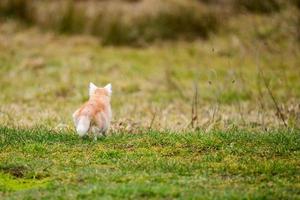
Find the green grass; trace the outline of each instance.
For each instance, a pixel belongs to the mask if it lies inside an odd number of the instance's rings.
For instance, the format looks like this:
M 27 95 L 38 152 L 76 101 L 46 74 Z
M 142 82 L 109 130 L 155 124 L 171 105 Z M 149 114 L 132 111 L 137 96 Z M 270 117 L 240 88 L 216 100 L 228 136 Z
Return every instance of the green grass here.
M 220 128 L 224 130 L 232 126 L 247 128 L 265 129 L 266 127 L 279 128 L 283 126 L 282 120 L 276 114 L 276 110 L 260 76 L 262 70 L 266 78 L 289 127 L 299 128 L 300 121 L 298 104 L 300 97 L 300 89 L 299 62 L 300 49 L 294 37 L 289 37 L 289 32 L 295 32 L 293 25 L 295 18 L 288 10 L 270 15 L 247 15 L 228 21 L 230 27 L 229 33 L 221 33 L 206 41 L 200 40 L 192 42 L 177 41 L 173 43 L 155 44 L 142 48 L 102 46 L 96 38 L 85 36 L 66 36 L 42 31 L 36 28 L 25 28 L 19 24 L 11 21 L 0 25 L 0 83 L 1 87 L 0 102 L 0 123 L 4 125 L 30 127 L 38 125 L 43 125 L 54 129 L 73 128 L 71 115 L 88 97 L 87 84 L 91 81 L 98 85 L 103 85 L 111 82 L 113 86 L 112 106 L 113 110 L 113 129 L 120 129 L 119 124 L 123 124 L 122 129 L 130 129 L 134 132 L 136 127 L 148 127 L 155 111 L 159 110 L 151 128 L 158 130 L 171 129 L 175 131 L 185 130 L 191 120 L 191 104 L 194 93 L 194 83 L 198 83 L 199 91 L 198 121 L 196 127 L 209 130 L 213 128 Z M 279 31 L 278 26 L 286 29 Z
M 187 9 L 184 16 L 178 8 L 179 18 L 170 14 L 168 19 L 157 18 L 153 21 L 147 19 L 141 23 L 151 22 L 155 30 L 164 31 L 164 36 L 150 44 L 138 47 L 130 42 L 130 46 L 103 46 L 99 38 L 86 35 L 72 35 L 42 30 L 32 23 L 30 27 L 11 18 L 0 22 L 0 199 L 96 199 L 101 196 L 105 199 L 300 199 L 300 103 L 300 53 L 298 33 L 299 10 L 287 4 L 280 9 L 271 10 L 265 16 L 255 8 L 256 1 L 251 1 L 235 17 L 229 17 L 216 34 L 211 34 L 204 40 L 177 40 L 172 42 L 161 40 L 173 35 L 171 31 L 191 31 L 185 21 L 194 22 L 200 30 L 202 26 Z M 75 134 L 71 115 L 88 97 L 88 84 L 91 81 L 100 86 L 111 82 L 113 86 L 112 106 L 113 116 L 111 129 L 112 135 L 95 141 L 87 138 L 81 139 Z M 70 8 L 62 18 L 58 17 L 63 22 L 60 31 L 82 33 L 75 31 L 84 25 L 81 15 Z M 198 117 L 194 127 L 190 127 L 192 104 L 196 84 L 199 89 L 197 112 Z M 262 71 L 287 125 L 285 128 L 262 78 Z M 124 37 L 122 27 L 112 27 L 120 36 Z M 4 15 L 16 16 L 14 6 Z M 28 8 L 16 6 L 21 10 L 19 18 Z M 149 37 L 156 32 L 146 31 L 144 36 Z M 117 41 L 116 35 L 108 35 L 111 39 Z M 138 37 L 140 32 L 135 32 L 130 37 Z M 179 19 L 183 29 L 176 26 Z M 172 29 L 164 25 L 172 22 Z M 48 12 L 38 12 L 47 17 Z M 214 6 L 212 1 L 205 6 Z M 127 12 L 137 17 L 136 12 Z M 114 16 L 108 15 L 109 19 L 114 20 Z
M 135 199 L 139 198 L 152 199 L 299 199 L 300 163 L 300 130 L 289 131 L 285 130 L 252 133 L 247 131 L 238 130 L 185 133 L 179 133 L 148 131 L 143 131 L 139 134 L 122 133 L 116 133 L 111 136 L 95 141 L 91 139 L 79 139 L 73 132 L 55 132 L 43 128 L 27 129 L 19 129 L 0 127 L 0 188 L 2 199 L 54 199 L 61 198 L 84 199 L 94 199 L 98 197 L 120 199 Z

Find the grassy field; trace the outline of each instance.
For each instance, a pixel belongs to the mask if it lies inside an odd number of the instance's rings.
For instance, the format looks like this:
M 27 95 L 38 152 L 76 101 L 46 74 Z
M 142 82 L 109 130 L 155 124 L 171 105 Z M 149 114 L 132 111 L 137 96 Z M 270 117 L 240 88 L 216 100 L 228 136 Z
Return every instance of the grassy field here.
M 255 39 L 258 31 L 266 32 L 265 22 L 271 20 L 268 16 L 242 16 L 231 21 L 231 29 L 237 29 L 234 34 L 222 34 L 214 37 L 207 41 L 160 43 L 143 48 L 102 46 L 96 38 L 85 36 L 66 36 L 43 32 L 35 28 L 24 29 L 18 24 L 13 22 L 1 24 L 0 29 L 0 65 L 1 84 L 0 107 L 0 121 L 4 124 L 22 126 L 46 125 L 55 128 L 72 128 L 71 114 L 88 96 L 88 85 L 90 81 L 98 85 L 103 85 L 111 81 L 114 93 L 112 100 L 114 118 L 113 129 L 130 129 L 134 130 L 138 127 L 149 127 L 153 118 L 152 128 L 159 130 L 183 130 L 190 128 L 192 104 L 196 84 L 198 88 L 198 117 L 194 127 L 210 130 L 216 128 L 224 129 L 234 126 L 261 129 L 282 127 L 283 123 L 264 83 L 262 75 L 263 74 L 286 122 L 290 127 L 299 128 L 300 120 L 299 114 L 300 82 L 299 58 L 300 54 L 299 47 L 294 38 L 289 38 L 287 33 L 274 33 L 276 37 L 281 37 L 280 42 L 275 43 L 271 36 L 266 40 Z M 285 12 L 272 18 L 291 18 L 290 13 Z M 278 25 L 275 19 L 273 24 L 269 24 L 271 30 Z M 252 26 L 245 27 L 246 22 Z
M 73 28 L 78 12 L 62 9 L 50 20 L 43 21 L 59 4 L 44 12 L 38 10 L 49 7 L 37 7 L 36 14 L 10 2 L 24 3 L 24 1 L 6 1 L 8 8 L 0 7 L 0 199 L 94 199 L 98 197 L 109 199 L 300 199 L 300 41 L 300 9 L 285 2 L 284 6 L 276 0 L 269 0 L 262 7 L 256 7 L 261 1 L 230 1 L 238 3 L 238 7 L 232 6 L 230 13 L 215 13 L 214 3 L 189 4 L 182 0 L 187 16 L 180 15 L 180 6 L 173 15 L 167 3 L 157 7 L 148 6 L 148 2 L 154 4 L 161 1 L 127 1 L 120 4 L 115 1 L 109 3 L 110 9 L 119 8 L 124 15 L 129 14 L 130 28 L 115 30 L 108 11 L 104 13 L 104 21 L 113 27 L 107 32 L 83 32 L 91 26 L 86 23 L 79 32 Z M 110 82 L 113 86 L 112 104 L 113 118 L 110 135 L 95 142 L 89 138 L 81 139 L 75 134 L 71 115 L 88 97 L 88 85 L 91 80 L 97 85 L 104 85 Z M 204 35 L 198 35 L 200 30 L 195 26 L 190 37 L 191 28 L 187 23 L 192 18 L 196 24 L 208 20 L 202 16 L 189 15 L 189 9 L 204 9 L 208 9 L 217 21 Z M 179 20 L 187 26 L 176 35 L 169 34 L 179 29 L 175 22 L 171 29 L 161 29 L 164 25 Z M 144 26 L 156 8 L 163 16 L 151 18 L 151 26 Z M 68 32 L 52 28 L 68 22 Z M 34 16 L 36 21 L 23 21 L 19 18 Z M 148 41 L 146 36 L 140 40 L 139 31 L 149 33 Z M 36 4 L 51 3 L 51 1 L 27 1 Z M 138 15 L 132 12 L 136 5 L 140 5 Z M 85 6 L 84 1 L 75 1 L 77 6 Z M 15 6 L 24 11 L 15 13 Z M 127 23 L 127 17 L 119 23 Z M 142 16 L 141 24 L 136 22 Z M 98 4 L 107 4 L 105 0 Z M 105 26 L 100 22 L 99 27 Z
M 299 199 L 300 195 L 300 160 L 300 139 L 299 132 L 283 131 L 275 131 L 271 133 L 258 133 L 234 130 L 225 132 L 221 131 L 185 133 L 175 133 L 150 131 L 139 134 L 116 134 L 96 142 L 88 139 L 83 140 L 78 138 L 74 133 L 48 131 L 44 129 L 15 129 L 0 127 L 1 162 L 0 167 L 0 188 L 2 199 L 55 199 L 63 197 L 65 199 L 93 199 L 100 197 L 107 199 L 156 199 L 160 198 L 169 199 Z

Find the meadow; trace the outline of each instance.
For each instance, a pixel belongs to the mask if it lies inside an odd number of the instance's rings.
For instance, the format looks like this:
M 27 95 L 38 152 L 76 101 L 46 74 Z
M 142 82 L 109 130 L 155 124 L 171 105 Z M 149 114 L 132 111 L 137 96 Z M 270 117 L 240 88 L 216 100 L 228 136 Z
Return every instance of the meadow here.
M 300 193 L 300 56 L 300 17 L 298 1 L 288 1 L 267 0 L 265 4 L 260 1 L 229 1 L 238 3 L 232 4 L 225 1 L 204 1 L 189 4 L 184 1 L 111 1 L 94 1 L 107 6 L 90 6 L 101 10 L 97 12 L 81 1 L 68 1 L 65 8 L 49 1 L 29 1 L 15 0 L 0 2 L 0 198 L 6 199 L 120 199 L 300 199 Z M 96 141 L 89 138 L 79 139 L 74 130 L 71 115 L 79 105 L 88 99 L 88 85 L 90 81 L 98 85 L 113 84 L 112 102 L 113 118 L 110 134 Z M 116 10 L 115 16 L 111 17 L 109 10 Z M 118 14 L 123 15 L 122 20 L 116 20 Z M 196 15 L 189 14 L 205 10 Z M 28 8 L 36 8 L 30 13 Z M 49 7 L 39 6 L 46 3 Z
M 281 131 L 275 131 L 268 133 L 258 133 L 243 131 L 223 131 L 177 133 L 150 131 L 138 134 L 123 133 L 104 138 L 95 142 L 89 139 L 80 139 L 74 133 L 66 132 L 55 132 L 43 129 L 14 129 L 1 127 L 0 131 L 1 135 L 1 160 L 0 191 L 3 199 L 93 199 L 97 198 L 110 199 L 299 199 L 299 149 L 300 143 L 299 132 Z

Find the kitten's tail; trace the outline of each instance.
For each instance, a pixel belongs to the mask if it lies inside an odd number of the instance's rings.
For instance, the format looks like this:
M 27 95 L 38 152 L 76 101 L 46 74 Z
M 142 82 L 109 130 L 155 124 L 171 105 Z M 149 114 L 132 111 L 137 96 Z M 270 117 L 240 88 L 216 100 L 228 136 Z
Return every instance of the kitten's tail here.
M 90 121 L 89 117 L 85 116 L 80 116 L 78 120 L 78 121 L 77 125 L 76 130 L 79 136 L 81 137 L 87 134 L 88 131 L 90 126 Z

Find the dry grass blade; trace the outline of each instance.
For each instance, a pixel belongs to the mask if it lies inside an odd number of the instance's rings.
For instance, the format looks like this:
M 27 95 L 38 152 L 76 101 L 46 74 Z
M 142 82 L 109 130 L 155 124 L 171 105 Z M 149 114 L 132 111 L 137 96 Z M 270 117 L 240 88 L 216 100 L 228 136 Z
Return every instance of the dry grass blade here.
M 196 123 L 196 127 L 197 126 L 198 114 L 198 86 L 196 80 L 194 83 L 194 93 L 192 102 L 191 119 L 191 123 L 190 123 L 192 128 L 194 128 Z
M 263 81 L 264 85 L 267 90 L 269 95 L 271 98 L 273 102 L 277 112 L 279 115 L 279 116 L 285 127 L 287 127 L 287 124 L 284 118 L 284 116 L 282 112 L 274 95 L 272 92 L 266 79 L 264 76 L 263 72 L 261 70 L 261 77 Z
M 151 130 L 157 115 L 157 110 L 156 108 L 152 116 L 150 124 L 148 129 Z

